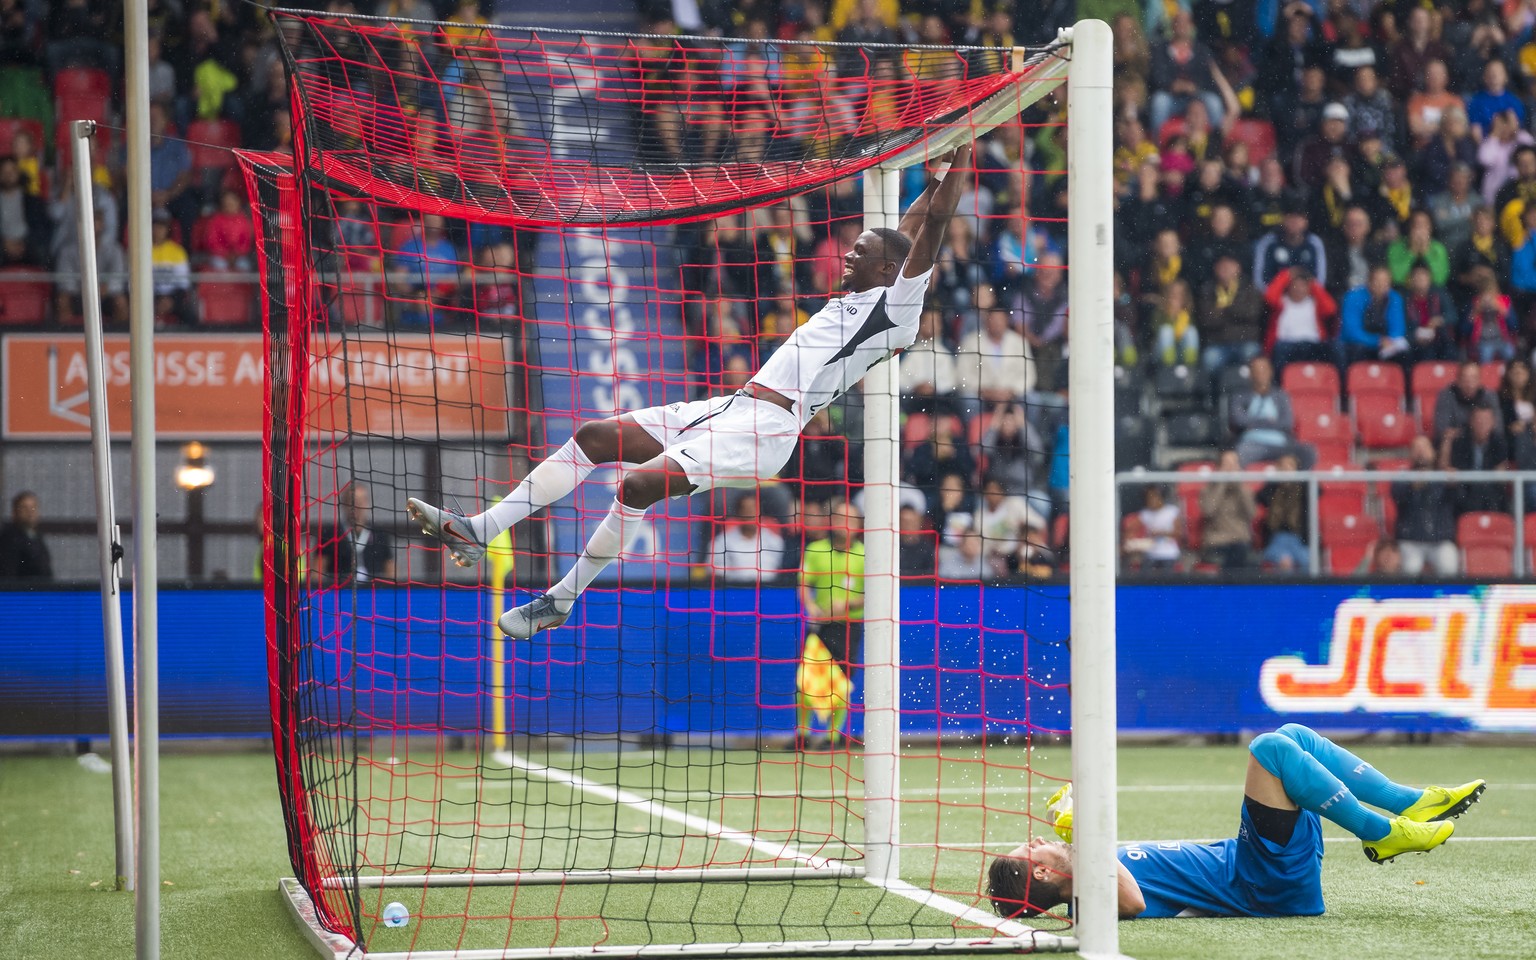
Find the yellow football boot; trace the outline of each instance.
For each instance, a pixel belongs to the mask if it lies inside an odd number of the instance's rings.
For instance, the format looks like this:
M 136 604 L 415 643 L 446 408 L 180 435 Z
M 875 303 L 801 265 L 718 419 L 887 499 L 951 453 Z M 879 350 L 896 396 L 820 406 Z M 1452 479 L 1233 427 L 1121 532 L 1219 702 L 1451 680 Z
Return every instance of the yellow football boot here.
M 1390 830 L 1387 836 L 1375 841 L 1362 841 L 1363 851 L 1372 862 L 1385 863 L 1405 853 L 1426 852 L 1445 842 L 1454 833 L 1454 824 L 1449 821 L 1441 821 L 1433 823 L 1418 823 L 1402 815 L 1390 820 Z
M 1436 822 L 1458 817 L 1466 811 L 1472 804 L 1477 802 L 1486 788 L 1486 780 L 1479 779 L 1459 786 L 1450 788 L 1434 786 L 1426 788 L 1421 798 L 1404 811 L 1402 816 L 1419 823 Z

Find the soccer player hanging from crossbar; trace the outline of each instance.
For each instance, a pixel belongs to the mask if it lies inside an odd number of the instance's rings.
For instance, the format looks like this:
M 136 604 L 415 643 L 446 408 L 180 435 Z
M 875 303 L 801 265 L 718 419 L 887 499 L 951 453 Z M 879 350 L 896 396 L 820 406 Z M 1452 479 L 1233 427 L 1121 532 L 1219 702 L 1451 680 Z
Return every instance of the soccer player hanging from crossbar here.
M 727 396 L 651 407 L 582 425 L 571 440 L 529 472 L 509 496 L 478 515 L 466 517 L 411 497 L 406 508 L 425 533 L 443 542 L 458 565 L 468 566 L 481 559 L 489 542 L 536 511 L 566 497 L 599 464 L 619 462 L 635 465 L 625 473 L 614 501 L 570 571 L 544 594 L 502 615 L 497 624 L 509 636 L 520 639 L 565 623 L 578 597 L 633 541 L 649 508 L 660 501 L 718 487 L 750 487 L 777 476 L 793 452 L 802 428 L 816 413 L 855 386 L 872 367 L 913 344 L 933 265 L 967 177 L 943 177 L 948 168 L 971 169 L 972 147 L 967 143 L 944 156 L 925 190 L 905 212 L 897 230 L 877 228 L 864 231 L 844 259 L 843 296 L 833 298 L 781 345 L 742 390 Z

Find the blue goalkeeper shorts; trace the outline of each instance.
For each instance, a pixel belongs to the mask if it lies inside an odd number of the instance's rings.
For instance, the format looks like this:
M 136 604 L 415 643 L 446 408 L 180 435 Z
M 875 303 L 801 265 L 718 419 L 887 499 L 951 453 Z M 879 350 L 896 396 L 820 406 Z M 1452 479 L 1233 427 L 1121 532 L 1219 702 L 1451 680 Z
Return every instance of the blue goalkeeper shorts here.
M 1244 802 L 1234 858 L 1234 878 L 1240 897 L 1246 902 L 1253 916 L 1302 916 L 1321 915 L 1324 911 L 1321 883 L 1323 844 L 1319 816 L 1302 809 L 1287 842 L 1282 844 L 1263 838 L 1255 826 L 1248 804 Z

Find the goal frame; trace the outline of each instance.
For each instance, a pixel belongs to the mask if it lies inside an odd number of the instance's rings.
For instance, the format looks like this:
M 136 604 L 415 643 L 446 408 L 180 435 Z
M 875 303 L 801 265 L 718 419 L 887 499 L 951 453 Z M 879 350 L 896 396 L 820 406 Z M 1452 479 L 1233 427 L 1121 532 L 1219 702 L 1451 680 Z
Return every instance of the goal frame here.
M 899 356 L 871 368 L 864 380 L 865 539 L 864 858 L 861 865 L 802 854 L 785 844 L 778 858 L 800 863 L 791 867 L 545 871 L 409 875 L 357 878 L 355 887 L 416 889 L 451 886 L 783 880 L 862 880 L 890 893 L 948 914 L 978 930 L 975 935 L 931 938 L 623 945 L 365 953 L 350 937 L 323 928 L 308 894 L 296 878 L 281 878 L 278 891 L 312 946 L 327 960 L 553 960 L 589 957 L 631 958 L 1075 951 L 1090 958 L 1118 958 L 1116 835 L 1115 517 L 1109 508 L 1070 512 L 1071 564 L 1072 771 L 1075 784 L 1073 936 L 1042 931 L 912 885 L 900 878 L 900 785 L 899 502 L 900 455 Z M 972 109 L 966 125 L 919 143 L 863 174 L 865 225 L 897 226 L 899 170 L 996 124 L 1065 84 L 1067 95 L 1069 225 L 1069 446 L 1071 500 L 1078 504 L 1113 504 L 1112 101 L 1112 33 L 1103 21 L 1087 20 L 1059 30 L 1057 57 L 1038 66 L 1022 91 L 1008 90 Z M 654 801 L 641 801 L 655 819 L 689 818 L 689 827 L 743 845 L 762 842 Z M 505 750 L 507 738 L 498 712 L 492 750 L 509 767 L 528 763 Z M 328 884 L 353 887 L 354 881 L 336 877 Z M 498 576 L 492 603 L 503 605 Z

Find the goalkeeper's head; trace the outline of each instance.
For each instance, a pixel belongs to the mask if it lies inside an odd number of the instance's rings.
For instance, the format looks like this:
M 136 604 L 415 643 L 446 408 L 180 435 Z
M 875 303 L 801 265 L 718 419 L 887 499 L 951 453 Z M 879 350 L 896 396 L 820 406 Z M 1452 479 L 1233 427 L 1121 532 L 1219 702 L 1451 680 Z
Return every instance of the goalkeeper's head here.
M 1004 917 L 1037 915 L 1069 901 L 1072 893 L 1071 846 L 1063 842 L 1037 837 L 994 861 L 989 870 L 988 894 L 997 913 Z

